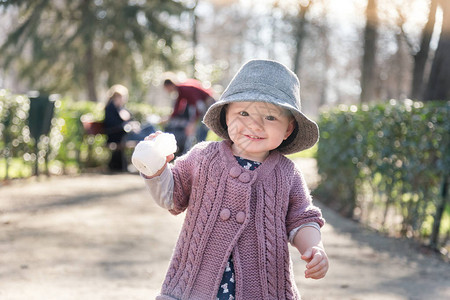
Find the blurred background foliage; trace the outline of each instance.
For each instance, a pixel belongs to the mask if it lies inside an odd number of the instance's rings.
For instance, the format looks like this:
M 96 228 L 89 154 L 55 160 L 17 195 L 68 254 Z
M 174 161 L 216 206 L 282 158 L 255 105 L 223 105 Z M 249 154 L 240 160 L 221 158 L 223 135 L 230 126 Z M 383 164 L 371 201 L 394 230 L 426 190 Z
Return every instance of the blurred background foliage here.
M 29 109 L 29 99 L 23 95 L 14 95 L 5 90 L 0 90 L 0 135 L 1 139 L 0 143 L 1 157 L 4 158 L 2 172 L 2 178 L 5 178 L 10 171 L 9 167 L 13 158 L 19 158 L 25 162 L 25 163 L 31 159 L 32 148 L 30 131 L 26 123 Z M 19 170 L 16 175 L 20 177 L 30 176 L 31 172 L 21 170 L 21 169 L 13 168 Z
M 133 101 L 148 103 L 155 106 L 171 106 L 170 100 L 160 87 L 168 72 L 180 81 L 193 76 L 220 93 L 243 63 L 252 58 L 267 58 L 281 61 L 299 75 L 302 85 L 303 110 L 309 115 L 317 116 L 321 106 L 364 103 L 389 99 L 440 100 L 449 98 L 450 80 L 446 75 L 450 67 L 450 2 L 442 0 L 152 0 L 145 1 L 79 0 L 74 1 L 62 0 L 16 1 L 0 0 L 1 30 L 0 35 L 0 86 L 20 94 L 34 89 L 49 94 L 62 94 L 76 100 L 105 101 L 105 92 L 112 84 L 121 83 L 128 87 Z
M 64 1 L 41 0 L 39 1 L 0 1 L 0 4 L 9 15 L 14 26 L 6 37 L 1 47 L 3 65 L 5 69 L 14 69 L 18 78 L 42 92 L 53 93 L 72 92 L 76 97 L 80 96 L 79 91 L 83 91 L 89 100 L 98 101 L 97 86 L 101 83 L 110 86 L 127 78 L 128 87 L 138 90 L 142 89 L 138 77 L 145 68 L 153 65 L 152 61 L 156 60 L 167 68 L 175 67 L 176 49 L 171 45 L 178 30 L 169 25 L 173 16 L 180 17 L 181 13 L 188 10 L 181 2 L 169 0 L 137 1 L 113 1 L 109 0 L 89 1 Z

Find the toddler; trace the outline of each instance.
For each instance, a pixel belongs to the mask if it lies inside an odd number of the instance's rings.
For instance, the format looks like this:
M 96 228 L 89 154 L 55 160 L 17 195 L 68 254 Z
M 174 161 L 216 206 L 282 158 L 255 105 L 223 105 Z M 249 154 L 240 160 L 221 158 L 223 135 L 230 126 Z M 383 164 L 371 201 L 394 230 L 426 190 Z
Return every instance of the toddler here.
M 198 144 L 186 154 L 176 159 L 174 164 L 167 164 L 151 176 L 143 175 L 152 199 L 175 215 L 186 211 L 185 220 L 158 299 L 300 299 L 293 274 L 288 244 L 294 245 L 307 263 L 304 277 L 316 279 L 324 277 L 328 269 L 328 259 L 321 241 L 320 228 L 324 223 L 320 210 L 312 204 L 312 200 L 301 172 L 285 155 L 308 149 L 318 141 L 318 126 L 300 111 L 300 86 L 296 75 L 279 62 L 265 60 L 252 60 L 243 66 L 234 77 L 218 102 L 210 106 L 202 121 L 224 141 L 218 142 L 205 142 Z M 149 136 L 146 140 L 153 140 L 160 132 Z M 168 155 L 167 162 L 173 159 L 174 155 Z

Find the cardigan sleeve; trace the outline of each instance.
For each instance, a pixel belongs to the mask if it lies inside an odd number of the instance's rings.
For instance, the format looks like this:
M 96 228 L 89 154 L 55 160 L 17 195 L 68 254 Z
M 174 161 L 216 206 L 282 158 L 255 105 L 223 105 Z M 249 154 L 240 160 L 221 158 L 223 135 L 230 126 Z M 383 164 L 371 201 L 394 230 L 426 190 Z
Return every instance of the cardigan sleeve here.
M 322 216 L 321 210 L 317 207 L 312 204 L 312 198 L 308 188 L 301 172 L 296 167 L 295 169 L 289 194 L 289 202 L 287 215 L 286 222 L 286 228 L 288 233 L 300 226 L 304 224 L 312 222 L 316 222 L 321 227 L 324 225 L 325 221 Z
M 194 148 L 184 155 L 176 159 L 174 164 L 170 166 L 173 176 L 174 183 L 173 188 L 173 204 L 172 209 L 168 210 L 175 215 L 184 212 L 188 206 L 190 197 L 192 190 L 194 181 L 197 174 L 196 170 L 198 165 L 199 160 L 202 155 L 202 147 L 197 146 L 202 144 L 198 144 Z

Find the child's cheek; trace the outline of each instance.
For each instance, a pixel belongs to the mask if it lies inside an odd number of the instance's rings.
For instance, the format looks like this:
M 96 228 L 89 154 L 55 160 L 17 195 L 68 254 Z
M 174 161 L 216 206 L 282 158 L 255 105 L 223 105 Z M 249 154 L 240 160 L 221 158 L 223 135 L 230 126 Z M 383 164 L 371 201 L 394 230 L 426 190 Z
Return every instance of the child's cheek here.
M 229 123 L 227 124 L 228 126 L 228 133 L 230 137 L 236 135 L 238 131 L 238 127 L 237 124 L 236 119 L 231 119 Z

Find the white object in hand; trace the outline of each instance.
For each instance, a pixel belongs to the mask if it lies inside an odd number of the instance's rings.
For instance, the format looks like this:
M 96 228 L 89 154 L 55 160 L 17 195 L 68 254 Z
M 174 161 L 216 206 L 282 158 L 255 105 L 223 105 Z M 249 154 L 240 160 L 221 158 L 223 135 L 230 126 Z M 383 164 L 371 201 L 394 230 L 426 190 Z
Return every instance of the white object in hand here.
M 132 157 L 132 162 L 135 167 L 142 173 L 147 176 L 152 176 L 156 173 L 163 167 L 166 162 L 166 157 L 171 154 L 175 153 L 177 149 L 176 140 L 174 135 L 169 133 L 161 133 L 151 140 L 142 141 L 138 143 L 134 150 Z

